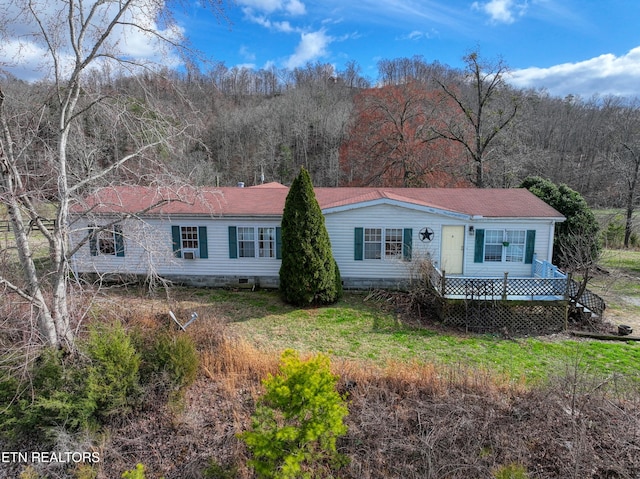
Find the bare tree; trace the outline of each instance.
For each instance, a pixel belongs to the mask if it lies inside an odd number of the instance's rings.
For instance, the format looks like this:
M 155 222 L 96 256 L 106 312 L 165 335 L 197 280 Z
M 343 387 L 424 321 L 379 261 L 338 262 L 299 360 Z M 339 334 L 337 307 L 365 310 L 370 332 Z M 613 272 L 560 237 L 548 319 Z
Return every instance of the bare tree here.
M 494 64 L 482 61 L 477 51 L 464 56 L 466 67 L 463 76 L 464 81 L 455 86 L 445 80 L 437 80 L 446 99 L 452 100 L 457 107 L 459 115 L 447 117 L 441 126 L 434 128 L 435 133 L 443 138 L 459 143 L 463 146 L 475 166 L 475 185 L 480 188 L 485 187 L 485 162 L 488 156 L 490 146 L 498 134 L 513 120 L 518 110 L 518 105 L 515 95 L 503 102 L 503 93 L 508 92 L 504 78 L 509 69 L 501 60 Z
M 638 198 L 638 183 L 640 179 L 640 109 L 637 105 L 626 106 L 619 109 L 619 114 L 615 123 L 618 148 L 614 147 L 613 164 L 614 171 L 618 172 L 618 181 L 623 184 L 622 194 L 624 195 L 625 221 L 624 247 L 628 249 L 633 229 L 633 216 Z
M 0 283 L 4 288 L 30 302 L 36 312 L 38 328 L 44 341 L 51 345 L 72 348 L 74 338 L 69 307 L 69 262 L 73 252 L 69 250 L 69 213 L 74 201 L 96 182 L 103 181 L 125 168 L 126 164 L 163 144 L 179 130 L 166 116 L 151 114 L 153 107 L 146 97 L 133 104 L 117 104 L 108 84 L 96 83 L 92 71 L 108 68 L 131 75 L 154 70 L 156 64 L 151 57 L 143 58 L 125 50 L 128 40 L 143 40 L 153 50 L 161 48 L 174 53 L 184 45 L 184 41 L 174 23 L 168 6 L 163 2 L 152 0 L 125 0 L 121 2 L 105 2 L 90 0 L 71 0 L 63 2 L 31 1 L 4 2 L 3 9 L 12 22 L 3 23 L 0 39 L 6 45 L 18 39 L 24 39 L 21 52 L 29 48 L 44 51 L 43 82 L 49 88 L 47 100 L 32 107 L 28 115 L 32 120 L 25 125 L 16 120 L 21 116 L 9 114 L 5 84 L 0 85 L 0 197 L 5 205 L 13 230 L 24 281 L 20 282 L 0 274 Z M 102 107 L 116 121 L 123 121 L 131 136 L 125 148 L 98 168 L 90 168 L 86 176 L 72 175 L 75 159 L 71 153 L 78 127 L 90 111 Z M 46 225 L 35 206 L 39 191 L 30 189 L 30 172 L 25 166 L 25 156 L 40 153 L 51 174 L 51 199 L 56 206 L 54 226 Z M 48 242 L 50 266 L 46 272 L 38 271 L 28 237 L 29 225 L 37 225 Z M 47 120 L 51 138 L 42 139 L 40 129 Z M 219 13 L 218 0 L 209 0 L 208 6 Z M 147 127 L 139 128 L 141 122 L 147 123 Z

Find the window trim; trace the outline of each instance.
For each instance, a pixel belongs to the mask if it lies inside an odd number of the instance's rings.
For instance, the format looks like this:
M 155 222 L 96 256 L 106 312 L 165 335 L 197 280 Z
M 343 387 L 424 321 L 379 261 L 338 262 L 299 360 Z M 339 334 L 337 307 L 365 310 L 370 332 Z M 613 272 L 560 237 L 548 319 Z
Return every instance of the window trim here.
M 356 227 L 354 230 L 354 261 L 393 261 L 398 260 L 411 261 L 412 237 L 413 228 L 391 227 Z M 391 255 L 388 251 L 391 235 L 400 233 L 400 239 L 395 239 L 396 247 L 396 253 Z M 367 251 L 367 245 L 378 245 L 378 250 L 376 256 L 371 258 L 370 251 Z M 371 238 L 371 232 L 379 232 L 381 239 L 373 241 Z M 366 238 L 369 234 L 369 239 Z
M 183 253 L 186 252 L 193 252 L 194 259 L 208 259 L 208 249 L 207 226 L 198 225 L 191 223 L 171 225 L 172 243 L 172 248 L 175 257 L 185 259 Z M 196 238 L 195 239 L 197 246 L 191 247 L 184 247 L 184 241 L 195 241 L 192 239 L 183 239 L 183 228 L 195 228 Z
M 228 235 L 229 259 L 249 259 L 268 260 L 281 259 L 282 255 L 281 251 L 282 247 L 281 232 L 281 226 L 272 225 L 237 225 L 233 226 L 228 226 Z M 240 241 L 241 243 L 239 228 L 253 229 L 253 246 L 254 256 L 241 256 Z M 273 247 L 269 250 L 273 253 L 268 256 L 261 255 L 261 243 L 271 243 Z M 261 240 L 260 237 L 261 230 L 273 230 L 273 238 L 270 240 Z
M 89 247 L 91 256 L 120 257 L 125 257 L 125 243 L 121 224 L 103 225 L 89 224 Z M 103 241 L 112 241 L 112 252 L 107 252 L 103 247 Z
M 495 263 L 520 263 L 525 264 L 526 255 L 527 233 L 527 229 L 485 229 L 484 250 L 484 254 L 483 256 L 484 262 Z M 500 260 L 487 259 L 487 246 L 498 246 L 500 249 Z M 489 243 L 489 236 L 495 232 L 502 232 L 502 240 L 497 240 Z M 508 259 L 513 258 L 517 256 L 513 253 L 515 246 L 518 246 L 522 249 L 519 255 L 519 259 Z M 515 234 L 519 236 L 522 235 L 522 242 L 515 242 L 509 237 Z

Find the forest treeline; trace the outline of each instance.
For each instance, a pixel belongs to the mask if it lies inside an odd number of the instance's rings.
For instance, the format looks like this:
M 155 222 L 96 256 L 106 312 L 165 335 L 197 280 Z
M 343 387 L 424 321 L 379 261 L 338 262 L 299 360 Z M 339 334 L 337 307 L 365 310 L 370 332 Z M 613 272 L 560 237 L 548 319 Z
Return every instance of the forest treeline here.
M 94 71 L 85 83 L 87 103 L 99 91 L 103 108 L 80 109 L 82 119 L 71 138 L 69 171 L 80 180 L 127 154 L 142 137 L 151 146 L 134 160 L 104 175 L 103 181 L 152 182 L 158 178 L 157 159 L 166 167 L 165 176 L 194 184 L 229 186 L 243 181 L 247 186 L 272 181 L 290 184 L 302 165 L 308 169 L 316 186 L 374 186 L 449 187 L 453 186 L 514 187 L 529 175 L 540 175 L 556 183 L 564 183 L 582 194 L 592 206 L 625 206 L 636 201 L 635 189 L 640 161 L 640 109 L 638 101 L 613 97 L 604 98 L 554 97 L 543 91 L 517 89 L 508 85 L 508 67 L 500 62 L 489 63 L 473 53 L 465 57 L 466 68 L 456 69 L 418 57 L 379 61 L 377 80 L 366 79 L 354 61 L 338 72 L 329 64 L 315 63 L 294 70 L 229 68 L 219 63 L 205 72 L 195 68 L 133 76 L 115 75 L 107 71 Z M 25 130 L 38 127 L 37 135 L 13 135 L 32 140 L 17 146 L 32 173 L 29 182 L 46 196 L 48 188 L 55 188 L 49 166 L 56 124 L 46 118 L 55 118 L 55 85 L 4 79 L 5 107 L 13 112 L 14 124 Z M 174 139 L 154 145 L 154 138 L 171 134 Z

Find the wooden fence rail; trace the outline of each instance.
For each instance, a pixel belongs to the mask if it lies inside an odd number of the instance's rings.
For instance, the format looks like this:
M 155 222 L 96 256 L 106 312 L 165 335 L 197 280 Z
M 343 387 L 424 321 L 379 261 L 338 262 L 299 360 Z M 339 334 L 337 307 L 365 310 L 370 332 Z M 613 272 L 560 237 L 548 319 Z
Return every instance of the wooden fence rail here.
M 0 220 L 0 232 L 10 232 L 12 229 L 10 220 Z M 56 223 L 55 219 L 50 219 L 42 218 L 40 221 L 45 228 L 50 229 L 54 228 Z M 35 230 L 39 230 L 39 226 L 35 220 L 30 220 L 28 227 L 28 233 Z

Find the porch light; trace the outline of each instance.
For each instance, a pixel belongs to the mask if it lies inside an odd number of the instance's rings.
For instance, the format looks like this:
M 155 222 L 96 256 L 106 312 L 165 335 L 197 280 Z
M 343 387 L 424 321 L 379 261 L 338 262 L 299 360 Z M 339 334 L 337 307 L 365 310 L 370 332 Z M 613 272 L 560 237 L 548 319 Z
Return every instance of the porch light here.
M 473 236 L 475 231 L 473 225 L 471 225 L 468 227 L 469 235 L 472 236 Z

